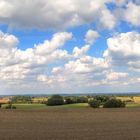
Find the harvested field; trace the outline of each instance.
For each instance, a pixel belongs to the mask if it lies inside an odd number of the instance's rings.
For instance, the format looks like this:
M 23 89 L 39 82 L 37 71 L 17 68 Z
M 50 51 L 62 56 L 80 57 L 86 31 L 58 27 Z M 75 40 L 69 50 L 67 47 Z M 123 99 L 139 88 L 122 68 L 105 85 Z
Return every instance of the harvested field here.
M 0 140 L 140 140 L 140 108 L 136 108 L 110 109 L 94 109 L 90 108 L 80 109 L 74 109 L 61 108 L 57 109 L 35 110 L 0 110 Z

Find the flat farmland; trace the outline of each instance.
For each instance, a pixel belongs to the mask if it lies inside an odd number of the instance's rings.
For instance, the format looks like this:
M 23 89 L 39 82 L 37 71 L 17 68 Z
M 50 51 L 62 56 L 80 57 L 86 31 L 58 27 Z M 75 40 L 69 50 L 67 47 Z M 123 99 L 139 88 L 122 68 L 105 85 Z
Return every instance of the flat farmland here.
M 72 109 L 66 108 L 61 108 L 57 109 L 33 110 L 6 110 L 0 109 L 0 140 L 140 140 L 140 108 L 132 108 L 112 109 L 108 109 L 100 108 L 102 109 L 82 108 L 76 108 Z

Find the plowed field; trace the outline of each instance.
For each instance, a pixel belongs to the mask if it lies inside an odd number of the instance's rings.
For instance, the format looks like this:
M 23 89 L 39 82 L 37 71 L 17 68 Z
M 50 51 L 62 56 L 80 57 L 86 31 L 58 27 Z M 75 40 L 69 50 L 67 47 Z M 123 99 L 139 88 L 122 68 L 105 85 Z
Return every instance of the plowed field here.
M 0 110 L 0 140 L 140 140 L 140 108 L 136 108 L 110 109 L 103 109 L 105 108 L 99 109 L 86 108 L 84 109 L 57 109 L 35 110 Z

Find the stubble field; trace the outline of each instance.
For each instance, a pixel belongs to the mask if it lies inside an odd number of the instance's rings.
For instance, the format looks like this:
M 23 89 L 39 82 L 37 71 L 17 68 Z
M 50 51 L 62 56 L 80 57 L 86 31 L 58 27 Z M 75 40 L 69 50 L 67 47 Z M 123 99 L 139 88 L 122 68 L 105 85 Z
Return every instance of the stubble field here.
M 58 109 L 34 110 L 0 110 L 0 140 L 140 140 L 140 108 L 133 108 L 111 109 L 103 109 L 105 108 L 99 109 L 86 108 L 74 109 L 60 108 Z

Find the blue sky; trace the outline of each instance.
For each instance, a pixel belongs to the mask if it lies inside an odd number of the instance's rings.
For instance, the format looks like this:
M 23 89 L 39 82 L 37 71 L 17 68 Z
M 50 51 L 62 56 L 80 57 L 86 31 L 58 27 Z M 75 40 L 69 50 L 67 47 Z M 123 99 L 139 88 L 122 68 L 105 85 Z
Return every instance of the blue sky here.
M 140 9 L 140 3 L 136 0 L 82 0 L 67 0 L 64 4 L 63 0 L 59 0 L 55 2 L 48 0 L 35 0 L 34 3 L 30 0 L 28 0 L 22 3 L 17 0 L 0 0 L 0 81 L 1 85 L 0 90 L 0 94 L 27 94 L 31 93 L 36 94 L 77 93 L 108 93 L 115 92 L 113 93 L 128 92 L 139 92 L 140 74 L 140 17 L 139 13 Z

